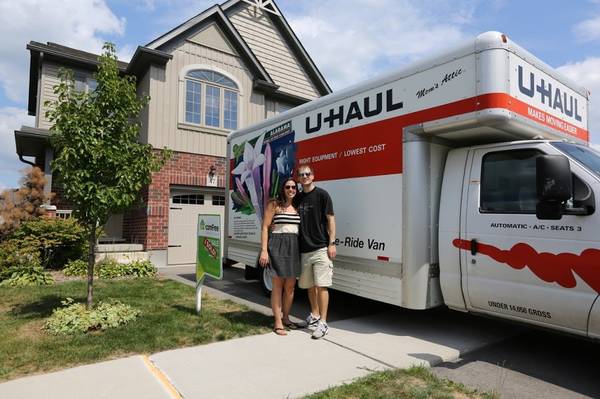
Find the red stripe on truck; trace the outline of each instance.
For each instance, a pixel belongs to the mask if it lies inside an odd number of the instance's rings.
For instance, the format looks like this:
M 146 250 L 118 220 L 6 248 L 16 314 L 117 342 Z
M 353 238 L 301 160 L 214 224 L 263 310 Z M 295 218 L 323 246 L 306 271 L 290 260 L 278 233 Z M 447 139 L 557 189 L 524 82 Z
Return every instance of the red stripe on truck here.
M 479 109 L 498 108 L 504 108 L 512 111 L 531 120 L 572 136 L 588 142 L 589 140 L 589 134 L 587 130 L 578 127 L 528 104 L 510 96 L 504 93 L 497 93 L 479 97 Z
M 571 253 L 564 253 L 554 254 L 546 252 L 539 253 L 530 245 L 523 243 L 517 243 L 508 250 L 503 250 L 489 244 L 477 243 L 477 252 L 490 257 L 498 262 L 519 270 L 527 267 L 541 280 L 551 283 L 555 282 L 566 288 L 572 288 L 576 286 L 577 282 L 573 273 L 575 273 L 597 292 L 600 293 L 600 253 L 599 249 L 592 248 L 583 250 L 579 255 Z M 471 250 L 471 242 L 467 240 L 455 239 L 452 244 L 459 249 Z
M 309 163 L 314 170 L 318 180 L 331 180 L 348 178 L 397 174 L 402 172 L 402 128 L 405 126 L 399 118 L 393 118 L 352 128 L 311 139 L 297 142 L 296 167 Z
M 402 132 L 404 127 L 485 109 L 498 108 L 507 109 L 531 120 L 545 125 L 583 140 L 588 140 L 588 132 L 503 93 L 491 93 L 395 117 L 297 142 L 296 167 L 305 164 L 310 164 L 319 180 L 329 180 L 395 174 L 402 173 Z

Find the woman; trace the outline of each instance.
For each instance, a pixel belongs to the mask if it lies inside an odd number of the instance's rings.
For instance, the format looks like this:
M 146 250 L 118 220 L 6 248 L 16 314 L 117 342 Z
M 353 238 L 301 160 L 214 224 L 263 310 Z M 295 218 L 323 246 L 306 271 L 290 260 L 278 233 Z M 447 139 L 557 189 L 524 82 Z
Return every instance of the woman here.
M 263 267 L 270 267 L 272 272 L 272 280 L 271 305 L 275 320 L 273 331 L 278 335 L 287 335 L 286 327 L 292 329 L 297 326 L 288 319 L 293 299 L 296 280 L 300 273 L 300 262 L 298 238 L 298 231 L 300 223 L 300 218 L 292 203 L 297 191 L 297 185 L 293 178 L 289 178 L 284 181 L 276 199 L 270 201 L 264 215 L 261 234 L 261 251 L 258 263 Z

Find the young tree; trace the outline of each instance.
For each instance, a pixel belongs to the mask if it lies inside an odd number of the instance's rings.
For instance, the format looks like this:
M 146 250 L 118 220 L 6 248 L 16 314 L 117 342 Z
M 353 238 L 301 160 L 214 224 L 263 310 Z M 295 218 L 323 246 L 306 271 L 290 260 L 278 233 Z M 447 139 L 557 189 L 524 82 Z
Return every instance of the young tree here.
M 8 190 L 4 190 L 1 195 L 2 199 L 0 209 L 0 239 L 5 238 L 18 228 L 22 222 L 28 220 L 41 216 L 45 214 L 45 209 L 41 206 L 51 199 L 44 191 L 44 187 L 46 180 L 43 172 L 38 167 L 32 167 L 24 170 L 21 180 L 21 187 L 16 191 Z
M 151 145 L 138 143 L 139 126 L 139 113 L 149 102 L 149 96 L 137 97 L 135 76 L 120 76 L 114 44 L 104 43 L 104 52 L 99 58 L 100 64 L 94 77 L 98 85 L 94 91 L 76 91 L 72 71 L 63 69 L 59 73 L 60 83 L 53 88 L 58 100 L 46 102 L 50 110 L 45 114 L 53 124 L 51 131 L 51 139 L 56 155 L 51 167 L 60 174 L 65 197 L 75 205 L 74 215 L 87 229 L 89 248 L 87 286 L 87 306 L 90 310 L 93 305 L 93 273 L 97 235 L 97 227 L 104 225 L 111 213 L 119 212 L 133 205 L 138 198 L 142 188 L 150 183 L 152 173 L 160 170 L 170 155 L 169 151 L 164 149 L 159 153 L 154 152 Z

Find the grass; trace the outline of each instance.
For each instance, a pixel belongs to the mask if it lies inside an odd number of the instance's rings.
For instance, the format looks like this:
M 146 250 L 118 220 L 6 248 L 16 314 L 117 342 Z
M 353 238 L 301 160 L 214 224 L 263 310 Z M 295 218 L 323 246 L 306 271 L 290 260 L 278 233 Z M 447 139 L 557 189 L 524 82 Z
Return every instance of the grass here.
M 374 373 L 348 384 L 333 388 L 307 396 L 305 399 L 393 399 L 401 398 L 412 399 L 473 398 L 491 399 L 498 396 L 491 393 L 483 393 L 465 388 L 462 384 L 458 384 L 448 380 L 439 378 L 423 367 L 414 367 L 406 370 L 400 369 Z
M 115 299 L 139 309 L 141 313 L 140 317 L 130 324 L 114 329 L 70 336 L 52 336 L 42 330 L 43 323 L 67 296 L 81 302 L 85 302 L 86 286 L 84 281 L 72 281 L 50 286 L 30 287 L 0 287 L 0 381 L 19 377 L 28 374 L 44 372 L 136 354 L 148 354 L 169 349 L 218 341 L 270 331 L 271 318 L 229 301 L 218 300 L 209 296 L 203 296 L 201 316 L 195 314 L 195 288 L 168 280 L 145 279 L 95 281 L 95 301 Z

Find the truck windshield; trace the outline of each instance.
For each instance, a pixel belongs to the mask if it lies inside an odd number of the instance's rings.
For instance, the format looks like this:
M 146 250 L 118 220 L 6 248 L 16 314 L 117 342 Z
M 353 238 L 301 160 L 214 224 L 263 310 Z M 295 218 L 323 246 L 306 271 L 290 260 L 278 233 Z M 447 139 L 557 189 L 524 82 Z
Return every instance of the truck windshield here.
M 600 154 L 583 145 L 560 142 L 550 143 L 559 150 L 580 163 L 600 178 Z

